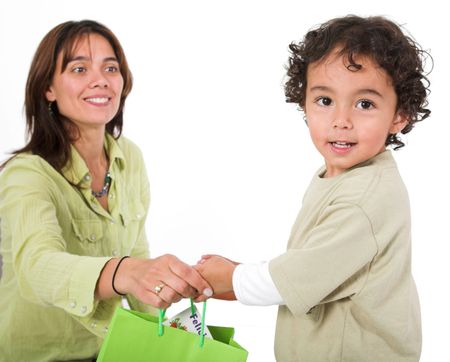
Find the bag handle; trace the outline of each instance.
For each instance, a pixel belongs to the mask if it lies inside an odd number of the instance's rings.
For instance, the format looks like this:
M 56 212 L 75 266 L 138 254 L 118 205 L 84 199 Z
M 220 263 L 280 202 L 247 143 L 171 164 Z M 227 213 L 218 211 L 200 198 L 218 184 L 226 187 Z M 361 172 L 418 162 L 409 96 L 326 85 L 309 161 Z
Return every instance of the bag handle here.
M 206 305 L 206 301 L 204 301 L 203 304 L 201 319 L 201 323 L 200 342 L 200 347 L 203 347 L 204 343 L 204 333 L 205 323 Z M 166 310 L 167 309 L 159 309 L 158 334 L 158 336 L 163 336 L 163 320 L 165 316 Z M 195 313 L 195 307 L 192 299 L 190 299 L 191 309 L 191 315 L 192 317 Z

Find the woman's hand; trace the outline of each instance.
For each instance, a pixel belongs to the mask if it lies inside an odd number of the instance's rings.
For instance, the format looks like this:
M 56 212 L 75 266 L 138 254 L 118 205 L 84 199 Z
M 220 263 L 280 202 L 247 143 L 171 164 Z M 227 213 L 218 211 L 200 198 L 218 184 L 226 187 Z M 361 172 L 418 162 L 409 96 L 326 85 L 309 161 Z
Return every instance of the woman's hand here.
M 173 303 L 177 302 L 183 298 L 193 298 L 199 301 L 205 300 L 212 295 L 212 290 L 210 286 L 200 275 L 194 268 L 181 261 L 175 256 L 167 254 L 153 259 L 139 259 L 130 257 L 122 261 L 117 271 L 114 281 L 114 286 L 116 290 L 122 294 L 131 294 L 140 301 L 158 308 L 167 308 Z M 113 292 L 111 283 L 112 279 L 112 274 L 119 260 L 117 259 L 112 259 L 106 265 L 100 277 L 97 289 L 98 291 L 97 295 L 99 299 L 103 299 L 117 295 Z M 109 273 L 110 288 L 109 293 L 102 293 L 107 291 L 100 287 L 101 282 L 103 285 L 103 279 L 107 280 Z

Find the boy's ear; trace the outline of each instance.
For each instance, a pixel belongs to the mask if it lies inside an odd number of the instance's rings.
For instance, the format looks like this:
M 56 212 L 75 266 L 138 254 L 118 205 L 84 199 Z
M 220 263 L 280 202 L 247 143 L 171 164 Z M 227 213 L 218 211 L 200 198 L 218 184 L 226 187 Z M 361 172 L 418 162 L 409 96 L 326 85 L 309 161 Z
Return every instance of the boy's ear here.
M 404 112 L 397 112 L 392 122 L 389 132 L 391 134 L 396 134 L 400 132 L 406 127 L 409 122 L 409 118 L 402 113 Z

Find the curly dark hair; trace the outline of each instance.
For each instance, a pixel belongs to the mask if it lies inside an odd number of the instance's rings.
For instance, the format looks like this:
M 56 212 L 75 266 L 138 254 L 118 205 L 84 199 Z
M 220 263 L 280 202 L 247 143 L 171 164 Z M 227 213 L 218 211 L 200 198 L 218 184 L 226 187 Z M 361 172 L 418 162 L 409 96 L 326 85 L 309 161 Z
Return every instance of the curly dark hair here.
M 432 60 L 431 56 L 425 51 L 409 36 L 403 33 L 399 25 L 381 16 L 369 17 L 361 17 L 353 15 L 333 19 L 309 31 L 300 43 L 290 43 L 289 48 L 291 53 L 287 67 L 287 80 L 285 84 L 285 90 L 286 102 L 297 103 L 304 111 L 307 85 L 307 72 L 309 64 L 321 60 L 339 46 L 340 50 L 339 55 L 347 58 L 349 64 L 347 68 L 351 71 L 358 71 L 362 67 L 354 61 L 356 55 L 368 56 L 387 72 L 390 77 L 397 96 L 397 111 L 402 113 L 408 119 L 408 123 L 401 133 L 405 134 L 411 131 L 415 123 L 424 120 L 430 115 L 431 111 L 426 108 L 428 104 L 427 99 L 430 83 L 424 73 L 424 66 L 427 56 Z M 405 145 L 396 134 L 389 134 L 385 145 L 392 145 L 395 150 Z

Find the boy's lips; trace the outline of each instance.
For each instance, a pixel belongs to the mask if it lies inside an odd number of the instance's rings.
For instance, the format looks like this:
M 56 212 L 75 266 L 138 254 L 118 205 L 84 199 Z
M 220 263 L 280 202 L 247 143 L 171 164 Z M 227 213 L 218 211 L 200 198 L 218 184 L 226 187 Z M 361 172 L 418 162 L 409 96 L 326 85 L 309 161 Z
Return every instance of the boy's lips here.
M 356 142 L 342 141 L 330 141 L 329 143 L 334 152 L 341 153 L 345 153 L 352 149 L 356 144 Z
M 342 141 L 331 141 L 332 146 L 338 148 L 349 148 L 356 144 L 357 143 L 352 142 Z

